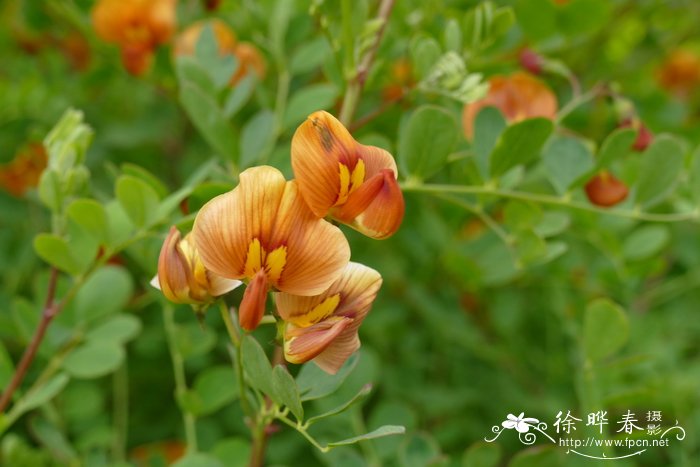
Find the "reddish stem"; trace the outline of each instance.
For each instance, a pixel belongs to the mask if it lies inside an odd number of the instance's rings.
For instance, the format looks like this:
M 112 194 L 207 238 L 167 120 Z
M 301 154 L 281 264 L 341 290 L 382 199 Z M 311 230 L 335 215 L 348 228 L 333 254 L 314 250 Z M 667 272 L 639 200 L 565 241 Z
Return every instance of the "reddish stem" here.
M 47 291 L 47 295 L 40 322 L 16 369 L 10 382 L 0 398 L 0 412 L 3 412 L 9 403 L 14 393 L 22 382 L 28 370 L 45 335 L 47 329 L 50 323 L 53 319 L 61 310 L 63 303 L 55 303 L 55 294 L 58 277 L 58 269 L 52 267 Z

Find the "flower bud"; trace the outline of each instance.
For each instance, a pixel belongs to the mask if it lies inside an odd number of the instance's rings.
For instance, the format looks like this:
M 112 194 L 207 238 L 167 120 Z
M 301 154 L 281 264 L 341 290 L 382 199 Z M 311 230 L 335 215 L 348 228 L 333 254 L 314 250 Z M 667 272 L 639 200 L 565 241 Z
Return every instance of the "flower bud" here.
M 183 239 L 179 231 L 173 225 L 161 248 L 158 264 L 158 275 L 150 282 L 154 287 L 159 288 L 168 299 L 176 303 L 201 304 L 213 301 L 214 297 L 227 293 L 240 285 L 240 281 L 223 278 L 212 273 L 205 268 L 196 249 L 190 233 Z
M 611 207 L 625 200 L 628 194 L 628 189 L 626 185 L 611 174 L 604 170 L 592 178 L 585 186 L 585 191 L 588 198 L 592 204 L 603 207 Z

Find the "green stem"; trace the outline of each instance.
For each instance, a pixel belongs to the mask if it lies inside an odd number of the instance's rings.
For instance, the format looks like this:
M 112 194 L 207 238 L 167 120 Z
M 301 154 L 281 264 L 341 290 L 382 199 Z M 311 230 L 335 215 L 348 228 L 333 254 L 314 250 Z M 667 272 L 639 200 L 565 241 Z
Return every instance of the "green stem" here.
M 126 442 L 128 435 L 128 421 L 129 399 L 128 374 L 127 359 L 113 375 L 113 390 L 114 394 L 113 411 L 114 427 L 115 431 L 112 448 L 114 459 L 118 462 L 123 462 L 126 458 Z
M 549 195 L 515 191 L 484 186 L 464 186 L 437 184 L 427 184 L 403 183 L 401 187 L 403 191 L 425 193 L 440 196 L 446 193 L 487 195 L 499 197 L 559 206 L 594 213 L 643 221 L 656 222 L 671 222 L 698 221 L 700 217 L 700 211 L 695 211 L 683 213 L 663 214 L 646 213 L 635 210 L 607 209 L 565 198 Z
M 565 106 L 561 108 L 557 114 L 556 121 L 559 122 L 563 121 L 566 117 L 578 107 L 606 94 L 607 92 L 607 87 L 599 83 L 594 86 L 588 91 L 582 94 L 580 92 L 577 94 L 575 93 L 573 97 Z M 574 88 L 572 83 L 572 90 Z
M 174 316 L 174 309 L 170 303 L 164 303 L 163 310 L 164 325 L 167 337 L 169 349 L 173 366 L 174 375 L 176 388 L 175 392 L 178 402 L 186 395 L 187 391 L 184 362 L 184 359 L 177 346 L 176 341 L 176 335 L 177 331 Z M 187 449 L 188 454 L 197 452 L 196 420 L 194 415 L 190 412 L 182 409 Z
M 304 425 L 294 422 L 284 415 L 280 414 L 275 415 L 275 419 L 279 420 L 294 429 L 307 439 L 310 443 L 320 451 L 324 453 L 328 452 L 331 449 L 327 446 L 323 446 L 314 438 L 308 433 Z
M 359 446 L 368 460 L 368 465 L 375 467 L 383 465 L 382 464 L 381 460 L 371 440 L 363 443 L 359 443 Z M 355 408 L 352 412 L 351 422 L 353 426 L 356 435 L 361 435 L 368 432 L 366 425 L 362 417 L 362 413 L 359 409 Z
M 236 369 L 239 388 L 239 392 L 242 409 L 245 415 L 252 416 L 253 412 L 248 400 L 244 376 L 241 348 L 241 340 L 240 333 L 233 322 L 229 308 L 223 300 L 219 300 L 219 307 L 222 318 L 224 322 L 231 341 L 235 348 L 235 356 L 234 360 Z

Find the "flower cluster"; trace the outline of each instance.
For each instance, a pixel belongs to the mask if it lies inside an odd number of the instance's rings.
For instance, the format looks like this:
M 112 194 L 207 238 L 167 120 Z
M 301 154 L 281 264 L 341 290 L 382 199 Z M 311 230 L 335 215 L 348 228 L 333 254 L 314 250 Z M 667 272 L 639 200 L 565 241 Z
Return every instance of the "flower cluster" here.
M 253 167 L 240 174 L 239 186 L 209 201 L 197 214 L 192 232 L 183 238 L 173 227 L 161 250 L 155 283 L 171 301 L 204 307 L 217 297 L 245 282 L 246 287 L 239 309 L 239 325 L 249 331 L 256 328 L 264 316 L 269 291 L 273 293 L 276 313 L 280 317 L 285 359 L 293 364 L 313 360 L 326 372 L 335 373 L 350 355 L 359 348 L 358 328 L 369 311 L 382 283 L 380 274 L 369 267 L 350 261 L 350 247 L 342 231 L 327 219 L 345 224 L 372 238 L 387 238 L 398 230 L 404 214 L 404 200 L 397 181 L 397 167 L 392 155 L 380 148 L 358 144 L 342 124 L 328 113 L 321 111 L 313 114 L 298 128 L 292 140 L 291 158 L 295 180 L 288 181 L 280 171 L 270 166 Z
M 218 47 L 219 56 L 233 55 L 237 58 L 238 66 L 230 79 L 230 85 L 234 86 L 248 73 L 252 72 L 260 79 L 264 78 L 266 71 L 266 62 L 257 48 L 251 43 L 238 41 L 234 32 L 223 21 L 216 19 L 197 22 L 187 28 L 175 38 L 174 51 L 175 56 L 193 55 L 198 41 L 205 27 L 211 27 Z
M 98 36 L 107 42 L 116 44 L 120 47 L 122 62 L 127 71 L 133 75 L 140 75 L 144 73 L 150 68 L 154 52 L 158 45 L 168 42 L 174 33 L 176 24 L 176 0 L 100 0 L 92 10 L 92 23 Z

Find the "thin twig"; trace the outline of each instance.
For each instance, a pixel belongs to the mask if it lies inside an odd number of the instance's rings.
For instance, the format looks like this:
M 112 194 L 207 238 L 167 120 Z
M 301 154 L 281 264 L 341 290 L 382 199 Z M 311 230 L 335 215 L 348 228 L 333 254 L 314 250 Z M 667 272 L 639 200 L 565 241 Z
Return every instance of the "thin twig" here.
M 59 313 L 63 306 L 64 302 L 55 303 L 55 294 L 58 277 L 58 271 L 54 266 L 51 270 L 48 286 L 46 300 L 42 311 L 41 320 L 35 332 L 29 345 L 26 349 L 16 370 L 10 382 L 0 398 L 0 412 L 3 412 L 11 400 L 12 396 L 23 380 L 30 366 L 43 339 L 47 329 L 53 318 Z
M 395 0 L 382 0 L 377 17 L 381 22 L 379 27 L 376 32 L 374 42 L 362 58 L 354 76 L 349 82 L 340 112 L 339 119 L 344 125 L 349 126 L 351 122 L 370 69 L 374 60 L 395 2 Z

